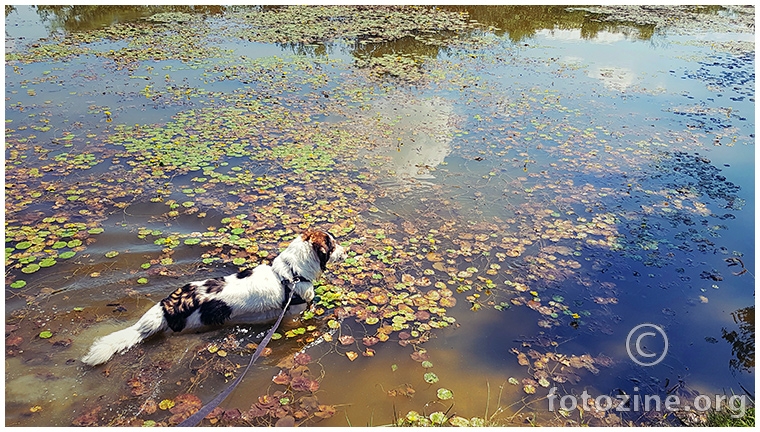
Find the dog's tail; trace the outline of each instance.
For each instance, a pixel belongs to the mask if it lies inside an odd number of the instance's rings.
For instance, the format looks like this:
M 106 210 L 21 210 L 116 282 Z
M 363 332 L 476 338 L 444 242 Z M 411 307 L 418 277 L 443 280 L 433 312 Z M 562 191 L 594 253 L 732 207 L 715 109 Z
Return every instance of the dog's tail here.
M 82 358 L 82 362 L 88 365 L 94 366 L 108 361 L 115 353 L 122 353 L 148 337 L 167 328 L 167 324 L 164 318 L 161 304 L 158 303 L 150 309 L 132 326 L 97 339 L 90 348 L 88 353 Z

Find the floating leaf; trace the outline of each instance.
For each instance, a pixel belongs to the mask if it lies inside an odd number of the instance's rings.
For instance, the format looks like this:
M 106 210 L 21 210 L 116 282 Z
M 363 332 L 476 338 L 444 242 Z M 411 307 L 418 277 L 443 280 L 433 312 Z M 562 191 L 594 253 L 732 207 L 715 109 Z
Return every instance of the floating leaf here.
M 469 427 L 470 425 L 470 421 L 463 417 L 459 416 L 454 416 L 448 420 L 449 424 L 456 427 Z
M 431 372 L 426 372 L 423 377 L 425 381 L 429 384 L 433 384 L 439 381 L 439 379 L 435 373 Z
M 146 284 L 148 283 L 148 279 L 144 277 L 140 277 L 142 278 L 137 279 L 137 283 L 140 284 Z
M 32 246 L 32 243 L 28 241 L 23 241 L 18 243 L 17 243 L 15 247 L 16 249 L 23 250 L 27 249 Z
M 343 335 L 338 338 L 339 342 L 343 345 L 349 345 L 354 343 L 355 341 L 354 337 L 350 335 Z
M 442 425 L 447 419 L 444 413 L 439 411 L 438 412 L 434 412 L 429 415 L 429 418 L 432 424 L 437 425 Z
M 290 375 L 284 371 L 280 369 L 279 373 L 272 378 L 272 382 L 275 384 L 282 385 L 288 385 L 290 382 Z
M 68 259 L 74 257 L 76 254 L 76 252 L 72 251 L 65 251 L 58 255 L 59 258 L 64 259 Z
M 453 392 L 450 390 L 445 388 L 441 388 L 437 390 L 437 397 L 442 400 L 448 400 L 452 398 L 453 398 Z
M 10 286 L 11 288 L 18 289 L 25 287 L 27 284 L 27 282 L 23 280 L 17 280 L 10 284 Z
M 119 255 L 119 252 L 117 251 L 110 251 L 105 253 L 105 257 L 109 258 L 113 258 Z
M 451 296 L 452 297 L 442 297 L 439 302 L 441 306 L 446 308 L 450 308 L 455 306 L 457 301 L 455 297 Z
M 348 360 L 354 361 L 357 357 L 358 359 L 358 355 L 356 352 L 350 351 L 346 353 L 346 356 L 350 359 Z
M 175 402 L 173 400 L 169 399 L 163 399 L 158 405 L 158 407 L 162 410 L 168 410 L 174 407 L 175 406 Z
M 41 268 L 41 266 L 33 263 L 21 269 L 22 272 L 28 274 L 33 273 L 37 271 Z
M 43 268 L 51 267 L 52 266 L 56 264 L 58 262 L 54 259 L 49 257 L 43 259 L 39 262 L 39 266 Z
M 48 339 L 52 337 L 53 336 L 52 332 L 48 331 L 41 331 L 43 332 L 39 333 L 39 337 L 43 339 Z

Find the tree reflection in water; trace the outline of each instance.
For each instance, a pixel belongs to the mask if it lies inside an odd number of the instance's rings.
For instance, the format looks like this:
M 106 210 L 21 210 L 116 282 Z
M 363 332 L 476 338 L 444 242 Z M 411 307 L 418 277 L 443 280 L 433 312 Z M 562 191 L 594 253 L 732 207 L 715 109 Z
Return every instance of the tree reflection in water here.
M 755 305 L 744 308 L 735 311 L 731 314 L 735 322 L 739 327 L 738 332 L 735 330 L 729 332 L 724 327 L 722 330 L 722 338 L 729 342 L 732 346 L 732 353 L 735 357 L 729 361 L 730 368 L 735 371 L 749 372 L 755 367 Z

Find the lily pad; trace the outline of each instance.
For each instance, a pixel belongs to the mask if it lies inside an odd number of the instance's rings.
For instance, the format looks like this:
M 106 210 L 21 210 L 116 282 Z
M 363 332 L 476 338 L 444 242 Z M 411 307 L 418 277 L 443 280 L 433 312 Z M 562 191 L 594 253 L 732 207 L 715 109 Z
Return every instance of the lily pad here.
M 45 268 L 50 267 L 56 264 L 58 262 L 54 259 L 49 257 L 43 259 L 39 262 L 39 266 Z
M 28 274 L 33 273 L 37 271 L 42 267 L 36 263 L 32 263 L 27 266 L 22 268 L 21 271 L 24 273 Z
M 452 398 L 453 398 L 453 393 L 451 390 L 444 388 L 439 388 L 437 391 L 437 397 L 441 400 L 448 400 Z
M 32 246 L 32 243 L 28 241 L 23 241 L 16 244 L 15 248 L 19 250 L 23 250 L 27 249 Z
M 18 289 L 25 287 L 27 284 L 27 282 L 23 280 L 17 280 L 10 284 L 10 286 L 11 288 Z
M 426 372 L 423 377 L 425 381 L 429 384 L 433 384 L 439 381 L 438 377 L 435 373 L 431 372 Z

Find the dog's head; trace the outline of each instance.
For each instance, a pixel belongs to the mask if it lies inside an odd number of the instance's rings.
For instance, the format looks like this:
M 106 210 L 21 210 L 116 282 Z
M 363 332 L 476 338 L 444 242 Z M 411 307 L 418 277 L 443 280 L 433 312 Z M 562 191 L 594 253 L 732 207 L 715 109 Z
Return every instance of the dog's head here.
M 307 230 L 301 234 L 302 239 L 306 242 L 310 243 L 319 260 L 321 270 L 324 271 L 328 263 L 333 263 L 343 261 L 348 256 L 345 248 L 338 244 L 333 235 L 327 232 L 316 230 Z

